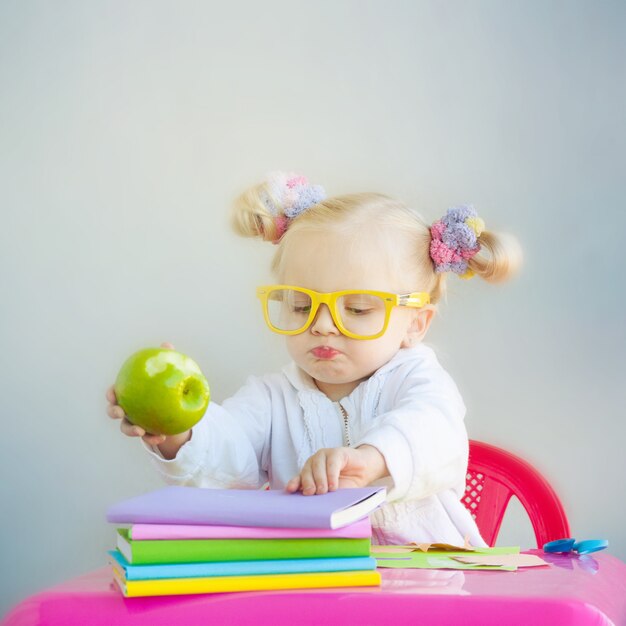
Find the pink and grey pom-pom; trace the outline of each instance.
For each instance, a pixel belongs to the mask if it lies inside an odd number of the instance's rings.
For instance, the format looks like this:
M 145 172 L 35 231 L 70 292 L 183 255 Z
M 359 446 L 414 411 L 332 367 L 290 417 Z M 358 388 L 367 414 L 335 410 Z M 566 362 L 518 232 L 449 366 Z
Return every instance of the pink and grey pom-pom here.
M 267 191 L 262 194 L 261 198 L 268 211 L 276 218 L 282 216 L 292 219 L 319 202 L 326 198 L 326 194 L 322 186 L 309 184 L 308 179 L 304 176 L 290 173 L 274 172 L 268 176 L 266 181 Z
M 473 207 L 468 205 L 450 208 L 444 217 L 432 224 L 431 231 L 430 255 L 435 265 L 436 272 L 442 272 L 451 271 L 464 277 L 471 277 L 472 273 L 468 266 L 468 261 L 481 249 L 477 239 L 484 228 L 484 222 L 478 216 Z
M 325 199 L 326 195 L 324 189 L 318 185 L 310 185 L 307 183 L 294 187 L 295 192 L 290 206 L 286 206 L 284 211 L 286 216 L 292 219 L 314 205 Z

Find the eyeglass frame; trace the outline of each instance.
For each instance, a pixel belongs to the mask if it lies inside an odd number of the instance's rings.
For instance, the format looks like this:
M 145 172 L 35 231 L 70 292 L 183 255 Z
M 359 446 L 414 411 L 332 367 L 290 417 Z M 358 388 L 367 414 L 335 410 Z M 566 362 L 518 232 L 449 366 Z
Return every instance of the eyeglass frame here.
M 405 294 L 401 294 L 372 290 L 346 290 L 322 293 L 305 288 L 288 285 L 269 285 L 257 287 L 256 294 L 261 301 L 263 308 L 264 318 L 269 328 L 275 333 L 292 336 L 303 333 L 311 327 L 321 304 L 326 304 L 336 327 L 343 335 L 353 339 L 369 340 L 381 337 L 387 330 L 392 309 L 397 306 L 415 308 L 422 308 L 430 303 L 430 295 L 426 292 L 413 292 Z M 385 321 L 381 331 L 373 335 L 360 335 L 347 330 L 342 323 L 336 308 L 337 300 L 344 295 L 363 294 L 376 296 L 382 299 L 385 305 Z M 311 299 L 311 309 L 307 320 L 302 327 L 296 330 L 280 330 L 272 324 L 270 319 L 268 302 L 270 293 L 275 290 L 285 290 L 287 289 L 293 290 L 307 294 Z

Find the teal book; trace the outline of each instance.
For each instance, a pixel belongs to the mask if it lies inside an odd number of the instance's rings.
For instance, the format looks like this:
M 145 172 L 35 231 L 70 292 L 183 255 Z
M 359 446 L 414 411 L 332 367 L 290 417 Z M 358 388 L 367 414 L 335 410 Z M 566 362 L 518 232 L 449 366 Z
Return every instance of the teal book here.
M 148 540 L 134 540 L 130 538 L 128 529 L 118 529 L 117 547 L 129 564 L 157 564 L 194 563 L 224 561 L 246 561 L 323 558 L 370 557 L 370 538 L 258 539 Z
M 110 561 L 112 565 L 116 564 L 123 569 L 126 580 L 149 580 L 206 577 L 264 575 L 262 574 L 283 574 L 372 570 L 376 570 L 376 559 L 368 557 L 318 558 L 249 561 L 235 561 L 146 565 L 131 565 L 119 551 L 109 551 Z

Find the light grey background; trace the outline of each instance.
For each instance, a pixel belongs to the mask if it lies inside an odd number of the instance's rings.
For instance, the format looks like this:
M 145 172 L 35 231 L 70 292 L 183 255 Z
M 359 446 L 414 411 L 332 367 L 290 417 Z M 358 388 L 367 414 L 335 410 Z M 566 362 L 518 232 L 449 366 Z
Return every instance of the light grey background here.
M 42 2 L 0 1 L 1 396 L 2 400 L 0 614 L 29 593 L 103 565 L 115 533 L 103 520 L 106 507 L 119 499 L 159 486 L 137 441 L 123 437 L 105 413 L 104 393 L 124 358 L 134 350 L 168 340 L 200 362 L 218 402 L 234 392 L 249 374 L 274 370 L 288 360 L 280 338 L 266 331 L 252 290 L 268 278 L 272 246 L 238 238 L 229 231 L 227 216 L 232 197 L 273 169 L 294 169 L 324 185 L 331 194 L 373 189 L 403 199 L 434 221 L 451 205 L 473 201 L 489 227 L 517 234 L 527 260 L 519 279 L 499 287 L 451 279 L 449 296 L 429 338 L 466 397 L 469 436 L 501 445 L 531 460 L 552 482 L 565 503 L 575 537 L 608 537 L 613 553 L 626 560 L 624 489 L 624 203 L 626 6 L 623 2 L 371 1 L 276 2 Z M 529 546 L 533 537 L 518 507 L 506 524 L 500 542 Z

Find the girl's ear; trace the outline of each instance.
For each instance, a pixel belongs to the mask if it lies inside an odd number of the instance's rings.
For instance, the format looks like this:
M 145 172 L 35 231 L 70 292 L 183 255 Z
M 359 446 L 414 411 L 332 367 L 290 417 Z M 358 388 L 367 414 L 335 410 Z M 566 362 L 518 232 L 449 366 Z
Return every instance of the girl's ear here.
M 431 305 L 427 305 L 417 310 L 413 317 L 406 334 L 402 342 L 401 347 L 406 348 L 411 347 L 421 342 L 426 334 L 435 314 L 435 308 Z

